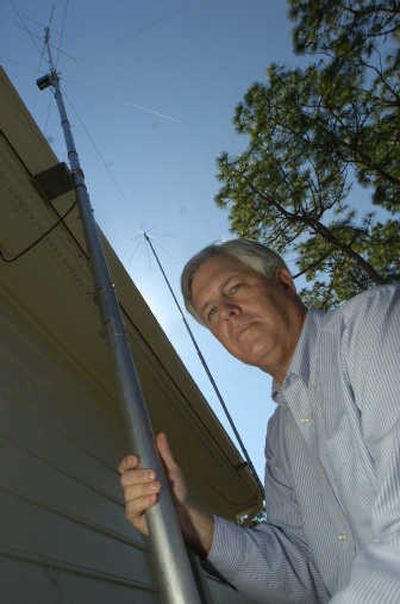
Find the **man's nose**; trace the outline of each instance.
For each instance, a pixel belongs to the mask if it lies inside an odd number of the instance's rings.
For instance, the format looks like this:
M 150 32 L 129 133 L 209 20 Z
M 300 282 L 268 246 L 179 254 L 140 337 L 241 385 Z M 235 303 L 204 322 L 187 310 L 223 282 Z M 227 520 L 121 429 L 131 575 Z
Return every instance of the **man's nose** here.
M 239 306 L 230 302 L 224 302 L 221 309 L 220 314 L 221 312 L 221 318 L 224 320 L 228 320 L 231 318 L 240 314 L 240 310 Z

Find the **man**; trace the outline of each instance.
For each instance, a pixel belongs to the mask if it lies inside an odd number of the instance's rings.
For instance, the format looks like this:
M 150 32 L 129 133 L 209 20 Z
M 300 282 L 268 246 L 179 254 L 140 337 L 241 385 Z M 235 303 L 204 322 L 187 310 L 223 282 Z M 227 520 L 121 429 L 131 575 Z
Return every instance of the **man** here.
M 240 239 L 210 246 L 188 261 L 182 276 L 182 288 L 187 308 L 235 357 L 268 373 L 273 377 L 273 397 L 278 407 L 269 423 L 266 447 L 266 500 L 267 522 L 253 529 L 245 529 L 204 513 L 189 499 L 183 477 L 171 454 L 165 435 L 157 436 L 157 446 L 165 463 L 176 498 L 178 515 L 186 541 L 210 561 L 225 578 L 247 596 L 259 602 L 331 602 L 335 604 L 400 604 L 400 289 L 394 286 L 385 286 L 365 292 L 337 309 L 327 313 L 305 308 L 298 296 L 288 269 L 280 257 L 260 244 Z M 160 486 L 151 470 L 142 469 L 136 456 L 127 456 L 120 465 L 128 519 L 143 533 L 148 533 L 144 512 L 155 503 Z

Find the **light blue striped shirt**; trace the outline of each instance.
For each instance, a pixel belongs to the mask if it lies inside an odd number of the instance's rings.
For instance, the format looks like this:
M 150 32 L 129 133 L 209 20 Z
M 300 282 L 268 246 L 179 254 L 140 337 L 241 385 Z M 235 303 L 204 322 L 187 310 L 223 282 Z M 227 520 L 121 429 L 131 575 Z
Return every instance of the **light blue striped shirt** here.
M 308 603 L 329 601 L 333 604 L 400 604 L 400 287 L 384 286 L 361 294 L 337 309 L 326 313 L 313 309 L 309 311 L 286 378 L 280 389 L 274 389 L 273 396 L 278 406 L 268 425 L 266 452 L 266 501 L 268 522 L 254 529 L 244 529 L 216 517 L 213 546 L 208 558 L 224 577 L 250 598 L 263 603 L 297 602 Z

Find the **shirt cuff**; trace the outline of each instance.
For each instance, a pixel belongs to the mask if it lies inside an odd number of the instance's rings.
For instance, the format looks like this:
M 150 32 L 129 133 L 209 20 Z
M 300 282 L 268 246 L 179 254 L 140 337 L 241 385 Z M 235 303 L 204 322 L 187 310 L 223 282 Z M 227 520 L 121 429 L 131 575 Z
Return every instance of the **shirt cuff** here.
M 212 547 L 208 555 L 208 560 L 228 582 L 233 582 L 243 564 L 244 553 L 246 550 L 246 539 L 243 528 L 225 520 L 217 516 L 214 516 L 214 530 Z

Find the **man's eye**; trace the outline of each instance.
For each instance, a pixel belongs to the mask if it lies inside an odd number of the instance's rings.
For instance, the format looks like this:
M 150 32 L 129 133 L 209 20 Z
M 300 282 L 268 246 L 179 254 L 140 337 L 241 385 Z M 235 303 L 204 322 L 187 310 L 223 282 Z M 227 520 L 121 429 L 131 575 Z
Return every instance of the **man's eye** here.
M 231 295 L 235 295 L 241 286 L 241 283 L 236 283 L 230 288 L 229 292 Z
M 216 313 L 217 309 L 216 307 L 211 307 L 207 313 L 207 321 L 208 321 L 212 320 Z

